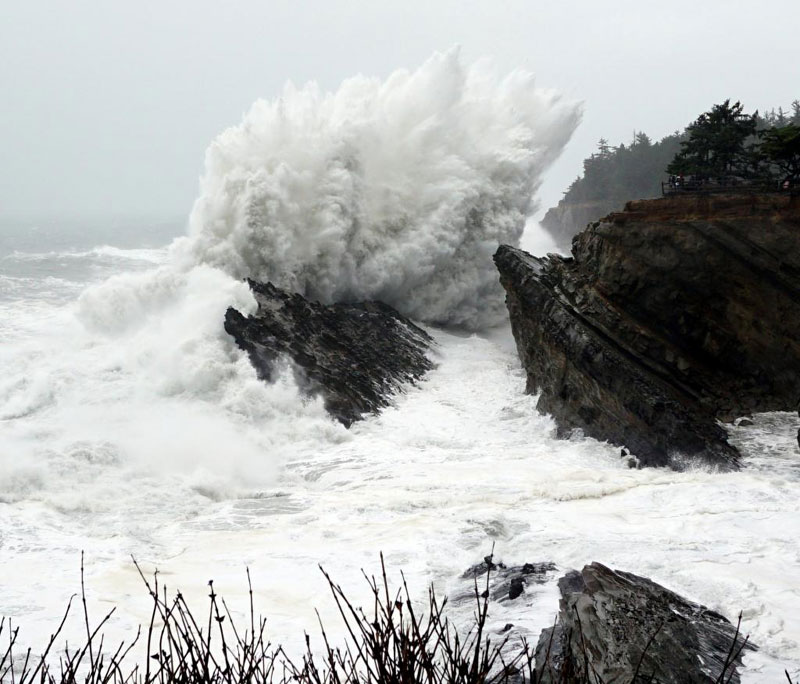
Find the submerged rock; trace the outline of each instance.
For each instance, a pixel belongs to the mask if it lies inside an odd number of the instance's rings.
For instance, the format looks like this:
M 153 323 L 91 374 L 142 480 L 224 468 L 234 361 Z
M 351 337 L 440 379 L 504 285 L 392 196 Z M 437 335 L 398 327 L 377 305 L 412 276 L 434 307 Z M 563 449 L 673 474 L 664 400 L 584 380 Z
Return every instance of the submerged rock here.
M 761 411 L 793 410 L 797 405 L 800 376 L 800 198 L 783 195 L 744 194 L 719 196 L 689 195 L 627 203 L 624 212 L 612 214 L 583 231 L 573 240 L 573 258 L 551 255 L 541 260 L 510 246 L 501 246 L 495 256 L 517 346 L 527 377 L 527 392 L 541 394 L 537 408 L 554 416 L 562 435 L 580 427 L 589 436 L 626 446 L 642 465 L 684 466 L 686 459 L 700 458 L 720 468 L 737 468 L 738 452 L 728 443 L 725 429 L 717 423 Z
M 490 598 L 495 601 L 502 602 L 515 599 L 524 594 L 527 587 L 545 584 L 553 579 L 553 573 L 557 570 L 557 566 L 551 562 L 526 563 L 518 566 L 508 566 L 501 562 L 494 562 L 493 555 L 485 556 L 484 561 L 471 567 L 462 574 L 462 579 L 470 582 L 451 597 L 452 601 L 457 604 L 474 601 L 475 595 L 474 591 L 476 582 L 479 591 L 485 591 L 487 587 L 486 583 L 488 574 L 488 589 Z
M 300 386 L 311 394 L 322 393 L 327 411 L 347 427 L 367 414 L 377 412 L 389 404 L 390 397 L 406 383 L 413 383 L 434 367 L 427 355 L 433 341 L 428 334 L 389 306 L 377 301 L 346 304 L 323 305 L 265 283 L 247 280 L 259 307 L 254 315 L 246 317 L 232 307 L 226 311 L 225 329 L 248 355 L 260 378 L 272 381 L 279 356 L 286 355 L 292 360 Z
M 726 618 L 710 610 L 687 600 L 648 579 L 629 573 L 612 570 L 598 563 L 591 563 L 580 572 L 572 571 L 559 580 L 561 596 L 559 617 L 556 626 L 543 630 L 536 648 L 536 668 L 541 684 L 553 682 L 658 682 L 662 684 L 712 683 L 719 681 L 738 683 L 742 650 L 753 648 Z

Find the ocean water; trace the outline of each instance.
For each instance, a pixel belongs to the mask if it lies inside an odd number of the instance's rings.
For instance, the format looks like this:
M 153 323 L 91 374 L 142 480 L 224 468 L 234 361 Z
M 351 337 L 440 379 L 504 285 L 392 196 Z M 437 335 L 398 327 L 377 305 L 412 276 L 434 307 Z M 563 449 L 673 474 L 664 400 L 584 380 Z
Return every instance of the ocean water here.
M 378 573 L 381 551 L 396 585 L 402 569 L 411 591 L 423 597 L 432 582 L 440 595 L 464 593 L 463 572 L 491 551 L 508 564 L 551 561 L 563 571 L 594 561 L 646 576 L 733 619 L 742 611 L 744 629 L 762 649 L 747 656 L 747 682 L 774 682 L 800 670 L 800 477 L 796 414 L 759 415 L 750 427 L 730 427 L 731 437 L 745 455 L 740 473 L 630 469 L 615 447 L 579 436 L 557 441 L 552 420 L 536 413 L 505 319 L 503 295 L 490 257 L 499 242 L 519 243 L 539 254 L 553 245 L 527 218 L 542 177 L 578 123 L 579 110 L 519 71 L 499 77 L 483 64 L 466 67 L 455 52 L 434 56 L 416 71 L 400 70 L 383 81 L 361 77 L 346 81 L 336 93 L 288 86 L 278 99 L 256 103 L 240 124 L 224 132 L 210 145 L 198 199 L 187 222 L 3 222 L 0 235 L 0 613 L 19 625 L 23 644 L 45 644 L 80 581 L 80 553 L 85 552 L 87 599 L 94 620 L 116 605 L 107 644 L 149 621 L 149 600 L 132 559 L 202 609 L 210 578 L 237 615 L 247 612 L 246 568 L 251 570 L 257 610 L 267 616 L 270 638 L 296 650 L 317 626 L 316 608 L 332 637 L 341 636 L 321 564 L 357 603 L 369 595 L 362 573 Z M 393 406 L 347 430 L 326 415 L 320 402 L 300 395 L 288 365 L 273 384 L 263 383 L 222 327 L 228 305 L 248 314 L 256 305 L 242 277 L 265 278 L 322 300 L 381 297 L 424 325 L 436 339 L 435 370 L 397 396 Z M 491 628 L 509 623 L 532 640 L 557 614 L 558 590 L 553 581 L 492 607 Z M 457 603 L 451 617 L 467 626 L 473 607 Z M 83 629 L 78 615 L 65 628 L 73 644 Z
M 472 333 L 432 327 L 438 366 L 423 382 L 399 395 L 393 407 L 346 430 L 326 417 L 319 404 L 299 397 L 288 372 L 274 387 L 258 382 L 248 364 L 222 330 L 223 306 L 209 305 L 215 319 L 203 329 L 209 308 L 178 287 L 155 321 L 98 330 L 87 324 L 81 294 L 114 276 L 133 279 L 159 272 L 172 256 L 166 240 L 182 226 L 162 225 L 160 235 L 129 225 L 103 235 L 101 226 L 65 227 L 49 245 L 29 226 L 5 226 L 0 269 L 0 364 L 0 577 L 0 613 L 14 619 L 28 643 L 44 643 L 79 584 L 80 551 L 85 551 L 90 608 L 98 618 L 111 604 L 119 607 L 110 628 L 123 635 L 148 618 L 147 598 L 130 556 L 202 605 L 208 579 L 244 612 L 247 566 L 252 571 L 257 608 L 268 616 L 272 638 L 299 646 L 303 631 L 316 628 L 315 607 L 332 626 L 336 619 L 318 563 L 357 598 L 366 588 L 360 571 L 377 572 L 380 551 L 398 582 L 400 568 L 420 596 L 431 581 L 443 593 L 463 590 L 460 574 L 492 549 L 507 563 L 554 561 L 563 571 L 595 560 L 649 577 L 734 619 L 741 609 L 745 629 L 763 650 L 747 658 L 749 681 L 776 681 L 781 667 L 800 667 L 800 466 L 795 439 L 798 421 L 790 414 L 756 415 L 754 427 L 731 427 L 731 437 L 745 452 L 745 468 L 739 473 L 629 469 L 616 448 L 587 438 L 555 440 L 552 420 L 535 412 L 535 398 L 524 394 L 524 377 L 507 327 Z M 551 622 L 557 609 L 557 592 L 553 582 L 493 609 L 492 623 L 511 622 L 530 635 Z M 208 273 L 195 276 L 184 290 L 204 295 L 220 284 Z M 455 618 L 468 622 L 469 606 L 455 609 Z M 114 300 L 130 316 L 130 302 Z M 96 234 L 109 239 L 89 246 Z

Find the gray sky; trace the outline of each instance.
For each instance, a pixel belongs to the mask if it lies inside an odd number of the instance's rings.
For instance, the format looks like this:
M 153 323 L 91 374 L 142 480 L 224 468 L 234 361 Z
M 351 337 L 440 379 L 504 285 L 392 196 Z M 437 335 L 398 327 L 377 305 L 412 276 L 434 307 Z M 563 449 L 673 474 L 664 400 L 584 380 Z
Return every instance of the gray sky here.
M 748 110 L 785 106 L 800 95 L 800 51 L 797 40 L 800 12 L 799 0 L 773 0 L 768 3 L 734 0 L 607 0 L 540 1 L 536 0 L 229 0 L 225 2 L 209 0 L 2 0 L 0 31 L 0 217 L 120 216 L 175 217 L 187 215 L 196 193 L 205 147 L 219 131 L 236 123 L 255 98 L 273 98 L 288 78 L 299 84 L 314 79 L 325 89 L 335 89 L 342 79 L 358 73 L 383 77 L 398 67 L 418 67 L 432 52 L 460 44 L 466 61 L 492 55 L 504 70 L 523 65 L 538 74 L 538 83 L 585 102 L 584 121 L 560 161 L 549 173 L 541 196 L 544 207 L 556 202 L 602 135 L 614 144 L 629 140 L 635 127 L 657 139 L 683 126 L 712 104 L 728 98 L 740 99 Z

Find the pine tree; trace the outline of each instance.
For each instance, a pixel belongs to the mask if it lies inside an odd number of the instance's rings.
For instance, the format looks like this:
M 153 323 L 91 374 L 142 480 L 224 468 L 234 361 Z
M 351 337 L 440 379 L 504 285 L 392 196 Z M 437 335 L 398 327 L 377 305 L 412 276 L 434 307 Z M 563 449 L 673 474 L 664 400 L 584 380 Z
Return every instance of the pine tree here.
M 697 120 L 687 127 L 688 139 L 681 143 L 681 150 L 666 169 L 669 174 L 690 174 L 703 177 L 721 177 L 731 175 L 744 170 L 748 164 L 745 152 L 745 141 L 756 133 L 757 113 L 750 115 L 744 114 L 742 105 L 738 101 L 732 105 L 727 99 L 723 104 L 714 105 L 710 111 L 700 115 Z
M 760 133 L 761 141 L 759 151 L 767 161 L 775 165 L 780 171 L 782 175 L 782 180 L 794 186 L 800 183 L 800 126 L 791 123 L 785 126 L 766 129 Z

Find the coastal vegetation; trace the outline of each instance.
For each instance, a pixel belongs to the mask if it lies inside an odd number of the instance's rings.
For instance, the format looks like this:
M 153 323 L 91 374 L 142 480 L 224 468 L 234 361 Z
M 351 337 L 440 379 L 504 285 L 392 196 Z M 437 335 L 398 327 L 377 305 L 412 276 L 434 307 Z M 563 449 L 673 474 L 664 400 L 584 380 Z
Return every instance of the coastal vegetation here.
M 82 560 L 80 601 L 86 636 L 82 643 L 56 651 L 56 644 L 73 607 L 74 596 L 44 650 L 37 656 L 31 649 L 16 651 L 19 629 L 0 619 L 0 635 L 7 645 L 0 653 L 0 681 L 21 684 L 171 684 L 175 683 L 222 684 L 631 684 L 638 682 L 696 681 L 697 673 L 648 671 L 649 650 L 657 650 L 656 661 L 664 660 L 656 645 L 658 634 L 670 631 L 664 624 L 647 625 L 647 634 L 628 634 L 632 639 L 645 640 L 644 648 L 639 645 L 623 679 L 606 680 L 589 664 L 599 656 L 596 643 L 590 653 L 586 645 L 593 628 L 582 623 L 576 608 L 577 623 L 561 636 L 577 645 L 577 653 L 567 656 L 565 644 L 557 644 L 552 629 L 544 631 L 535 650 L 520 636 L 510 637 L 509 625 L 498 634 L 489 629 L 487 621 L 492 595 L 492 570 L 498 568 L 489 554 L 482 565 L 482 576 L 473 578 L 474 613 L 471 626 L 466 632 L 457 628 L 446 614 L 447 598 L 440 599 L 432 587 L 421 606 L 413 602 L 404 577 L 399 591 L 391 587 L 382 555 L 380 577 L 367 576 L 371 606 L 364 608 L 353 604 L 339 585 L 323 570 L 347 636 L 343 644 L 334 646 L 320 620 L 318 638 L 305 633 L 305 652 L 297 658 L 267 638 L 266 620 L 255 613 L 249 570 L 247 574 L 250 600 L 249 617 L 236 618 L 210 582 L 206 614 L 195 614 L 180 591 L 170 598 L 157 573 L 149 579 L 134 561 L 153 605 L 148 626 L 115 648 L 105 642 L 103 630 L 114 613 L 113 609 L 97 624 L 92 624 L 87 607 Z M 723 650 L 715 652 L 720 664 L 710 684 L 738 683 L 738 669 L 749 640 L 740 634 L 741 614 L 736 628 L 728 629 Z M 706 652 L 686 652 L 690 660 Z M 568 622 L 562 614 L 555 626 Z M 133 649 L 145 647 L 143 658 Z M 645 586 L 659 587 L 644 579 Z
M 613 146 L 605 139 L 601 139 L 596 150 L 583 161 L 583 173 L 571 183 L 558 205 L 550 209 L 542 220 L 542 226 L 552 234 L 563 248 L 567 248 L 572 237 L 588 223 L 622 207 L 629 200 L 656 197 L 662 195 L 662 184 L 669 175 L 708 179 L 724 179 L 725 184 L 758 184 L 772 188 L 795 187 L 800 183 L 800 100 L 795 100 L 788 111 L 780 107 L 764 113 L 745 114 L 742 103 L 728 100 L 703 113 L 685 128 L 656 141 L 644 132 L 634 132 L 630 142 Z
M 780 187 L 795 185 L 800 179 L 800 102 L 793 103 L 793 116 L 789 119 L 782 113 L 759 117 L 757 112 L 746 114 L 741 103 L 727 100 L 701 115 L 686 128 L 686 139 L 681 141 L 681 148 L 667 167 L 667 173 L 673 175 L 688 175 L 705 180 L 715 180 L 723 184 L 751 183 L 776 184 Z
M 365 609 L 352 603 L 338 584 L 323 570 L 348 638 L 341 646 L 331 644 L 322 622 L 316 639 L 305 633 L 305 652 L 297 659 L 267 637 L 267 620 L 255 613 L 249 570 L 250 616 L 237 620 L 210 580 L 206 614 L 195 614 L 180 591 L 170 597 L 156 574 L 150 579 L 135 564 L 152 602 L 151 622 L 130 641 L 113 648 L 104 642 L 103 630 L 113 614 L 113 610 L 94 626 L 88 616 L 83 578 L 81 597 L 86 638 L 81 645 L 66 646 L 59 656 L 55 647 L 75 601 L 71 600 L 62 619 L 39 657 L 30 650 L 20 653 L 15 650 L 18 633 L 5 619 L 0 622 L 0 636 L 8 645 L 0 654 L 0 682 L 54 684 L 170 684 L 181 682 L 204 684 L 263 684 L 267 683 L 330 684 L 507 684 L 520 681 L 535 682 L 534 653 L 524 641 L 511 649 L 508 635 L 495 639 L 487 630 L 490 573 L 486 572 L 486 585 L 474 584 L 475 610 L 473 627 L 464 635 L 446 615 L 447 602 L 430 589 L 426 606 L 413 604 L 405 579 L 400 590 L 391 589 L 382 556 L 380 578 L 364 576 L 369 584 L 372 605 Z M 144 659 L 131 654 L 135 647 L 144 647 Z

